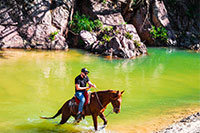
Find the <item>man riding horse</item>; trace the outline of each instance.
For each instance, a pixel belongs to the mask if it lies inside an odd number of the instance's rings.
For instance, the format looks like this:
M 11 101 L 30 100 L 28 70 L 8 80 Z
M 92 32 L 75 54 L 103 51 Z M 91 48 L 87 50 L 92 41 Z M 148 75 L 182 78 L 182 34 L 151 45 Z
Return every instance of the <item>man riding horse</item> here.
M 93 84 L 92 83 L 89 79 L 87 75 L 88 75 L 89 71 L 85 68 L 84 67 L 81 71 L 81 74 L 76 77 L 75 80 L 75 96 L 80 100 L 78 108 L 78 112 L 77 114 L 76 121 L 80 121 L 82 114 L 84 104 L 86 100 L 84 95 L 85 91 L 87 91 L 92 87 L 96 88 L 96 86 L 97 85 Z M 87 83 L 89 86 L 90 87 L 86 87 Z
M 76 102 L 76 98 L 74 97 L 73 97 L 65 102 L 63 105 L 57 112 L 54 116 L 50 117 L 39 117 L 42 119 L 53 119 L 62 114 L 61 120 L 59 124 L 63 124 L 72 116 L 77 120 L 75 121 L 80 122 L 81 118 L 81 115 L 83 110 L 83 106 L 86 100 L 85 101 L 84 93 L 92 87 L 96 88 L 96 86 L 90 82 L 88 76 L 86 75 L 90 72 L 85 68 L 84 67 L 81 71 L 81 74 L 76 77 L 75 80 L 75 89 L 76 93 L 75 94 L 76 96 L 80 101 L 78 106 L 73 104 L 74 103 Z M 104 112 L 108 104 L 111 103 L 113 107 L 113 112 L 118 113 L 120 112 L 121 107 L 122 95 L 124 92 L 125 91 L 113 90 L 104 90 L 106 91 L 101 91 L 93 92 L 91 93 L 90 102 L 90 103 L 86 105 L 87 109 L 85 107 L 84 112 L 84 116 L 92 115 L 92 117 L 95 131 L 96 130 L 98 130 L 98 125 L 97 121 L 98 115 L 104 122 L 104 127 L 102 128 L 106 127 L 107 123 L 107 120 L 104 114 Z M 87 84 L 89 84 L 89 87 L 86 87 Z M 75 109 L 71 109 L 74 107 L 75 107 Z

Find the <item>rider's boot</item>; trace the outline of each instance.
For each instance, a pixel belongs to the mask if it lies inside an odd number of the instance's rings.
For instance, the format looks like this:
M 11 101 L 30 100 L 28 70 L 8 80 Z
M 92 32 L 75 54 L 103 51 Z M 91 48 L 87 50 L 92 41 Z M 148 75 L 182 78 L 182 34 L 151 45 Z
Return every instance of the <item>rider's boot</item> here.
M 82 112 L 81 114 L 81 112 L 77 114 L 76 119 L 77 122 L 81 121 Z

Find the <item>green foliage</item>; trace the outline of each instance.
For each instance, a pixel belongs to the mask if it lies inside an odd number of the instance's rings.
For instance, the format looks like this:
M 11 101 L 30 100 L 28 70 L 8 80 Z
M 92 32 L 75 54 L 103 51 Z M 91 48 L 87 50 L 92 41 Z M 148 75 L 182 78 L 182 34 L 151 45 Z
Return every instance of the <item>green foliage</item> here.
M 110 42 L 110 41 L 112 37 L 111 37 L 106 34 L 102 37 L 104 41 L 109 42 Z
M 100 40 L 99 45 L 104 45 L 105 43 L 105 41 L 101 41 Z
M 95 28 L 102 28 L 103 24 L 100 20 L 97 19 L 95 20 L 94 21 Z
M 93 21 L 88 18 L 90 17 L 88 17 L 83 14 L 84 15 L 79 15 L 79 14 L 77 11 L 73 17 L 73 20 L 69 22 L 69 24 L 73 32 L 78 33 L 80 33 L 81 30 L 85 30 L 90 31 L 94 30 L 98 28 L 101 28 L 102 24 L 103 25 L 101 21 L 99 20 L 95 20 L 93 23 Z
M 139 47 L 141 46 L 141 43 L 139 41 L 135 40 L 134 39 L 134 44 Z
M 128 32 L 126 32 L 125 35 L 126 38 L 132 40 L 133 36 L 133 35 Z
M 124 25 L 128 23 L 126 22 L 123 22 L 119 23 L 119 25 Z
M 49 37 L 50 40 L 53 41 L 55 40 L 55 37 L 58 33 L 58 31 L 54 31 L 56 32 L 52 32 Z
M 154 26 L 152 26 L 152 30 L 149 32 L 151 33 L 153 38 L 160 40 L 166 43 L 168 38 L 167 31 L 164 27 L 157 27 L 157 28 Z
M 103 4 L 106 4 L 107 2 L 107 0 L 103 0 Z
M 101 30 L 104 32 L 106 32 L 113 31 L 113 27 L 111 26 L 106 26 Z
M 132 0 L 133 2 L 132 1 L 132 6 L 136 5 L 136 4 L 138 0 Z
M 121 31 L 117 30 L 116 29 L 115 34 L 120 34 L 120 32 Z

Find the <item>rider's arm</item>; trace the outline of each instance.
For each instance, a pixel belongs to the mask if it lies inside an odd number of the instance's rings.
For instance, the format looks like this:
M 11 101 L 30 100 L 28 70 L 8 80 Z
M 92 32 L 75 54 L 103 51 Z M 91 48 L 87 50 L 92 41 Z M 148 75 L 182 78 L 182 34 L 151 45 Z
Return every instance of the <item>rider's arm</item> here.
M 79 90 L 87 90 L 91 88 L 92 87 L 80 87 L 80 85 L 79 84 L 75 84 L 76 89 Z
M 89 86 L 96 88 L 96 85 L 94 83 L 93 85 L 91 81 L 88 81 Z

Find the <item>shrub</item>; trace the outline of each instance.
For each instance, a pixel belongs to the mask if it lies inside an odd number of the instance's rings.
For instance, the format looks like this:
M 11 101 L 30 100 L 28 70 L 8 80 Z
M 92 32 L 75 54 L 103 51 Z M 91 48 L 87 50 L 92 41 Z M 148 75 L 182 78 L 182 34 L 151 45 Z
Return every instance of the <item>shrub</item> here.
M 135 40 L 134 39 L 134 44 L 139 47 L 141 46 L 141 43 L 139 41 Z
M 107 2 L 107 0 L 103 0 L 103 4 L 106 4 Z
M 152 26 L 152 30 L 150 32 L 152 35 L 152 37 L 166 43 L 168 38 L 167 31 L 164 27 L 160 27 L 156 28 L 155 26 Z
M 115 34 L 120 34 L 120 32 L 121 31 L 117 30 L 116 29 Z
M 105 43 L 105 41 L 101 41 L 100 40 L 99 45 L 104 45 Z
M 132 40 L 133 36 L 133 35 L 128 32 L 126 32 L 125 35 L 126 38 Z
M 50 40 L 53 41 L 55 40 L 55 37 L 58 33 L 58 31 L 54 31 L 56 32 L 52 32 L 49 37 Z
M 98 20 L 94 20 L 94 24 L 96 29 L 98 28 L 102 28 L 103 24 L 100 20 L 96 19 Z
M 113 27 L 111 26 L 106 26 L 101 30 L 104 32 L 106 32 L 113 31 Z
M 93 23 L 93 21 L 88 18 L 90 17 L 88 17 L 83 14 L 84 15 L 79 15 L 79 14 L 77 11 L 73 17 L 73 20 L 69 22 L 69 24 L 71 28 L 72 31 L 76 33 L 80 33 L 81 30 L 84 30 L 91 31 L 101 27 L 103 25 L 101 21 L 99 20 L 95 20 Z
M 135 6 L 138 1 L 139 0 L 132 0 L 133 2 L 132 1 L 132 6 Z
M 109 42 L 110 42 L 110 41 L 112 37 L 111 37 L 106 34 L 102 37 L 104 41 Z

